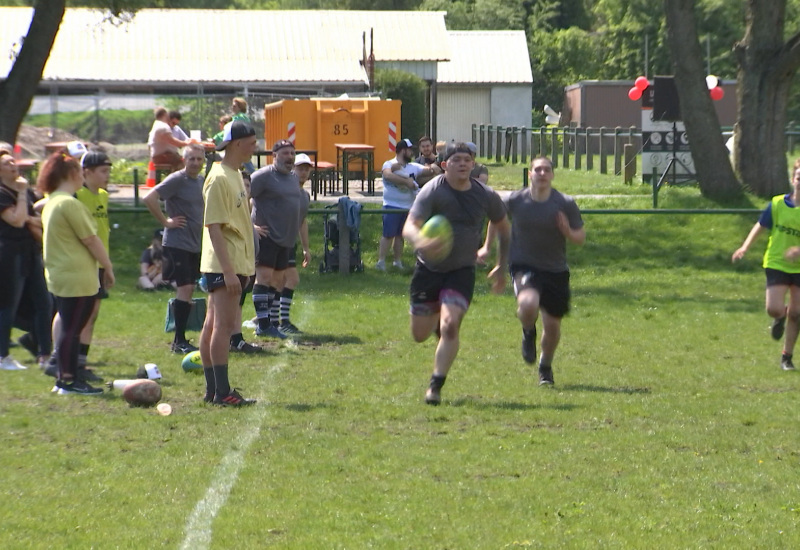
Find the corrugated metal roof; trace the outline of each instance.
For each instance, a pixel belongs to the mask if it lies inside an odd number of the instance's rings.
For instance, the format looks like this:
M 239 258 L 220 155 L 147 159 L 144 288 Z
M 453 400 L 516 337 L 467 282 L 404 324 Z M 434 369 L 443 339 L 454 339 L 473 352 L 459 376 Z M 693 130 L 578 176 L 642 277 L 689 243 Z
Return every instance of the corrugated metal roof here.
M 450 61 L 439 62 L 437 82 L 442 84 L 471 83 L 522 83 L 531 84 L 533 81 L 526 38 L 524 31 L 452 31 L 448 32 L 450 42 Z
M 434 62 L 448 59 L 450 49 L 444 21 L 445 12 L 328 11 L 184 10 L 140 10 L 131 22 L 114 25 L 106 21 L 101 11 L 88 9 L 67 9 L 43 76 L 44 80 L 123 82 L 344 82 L 363 83 L 366 78 L 361 62 L 363 48 L 362 34 L 374 28 L 374 52 L 377 61 L 403 60 Z M 33 13 L 30 8 L 0 8 L 0 36 L 6 43 L 0 46 L 8 51 L 14 42 L 26 34 Z M 12 63 L 8 56 L 0 58 L 0 75 L 8 74 Z

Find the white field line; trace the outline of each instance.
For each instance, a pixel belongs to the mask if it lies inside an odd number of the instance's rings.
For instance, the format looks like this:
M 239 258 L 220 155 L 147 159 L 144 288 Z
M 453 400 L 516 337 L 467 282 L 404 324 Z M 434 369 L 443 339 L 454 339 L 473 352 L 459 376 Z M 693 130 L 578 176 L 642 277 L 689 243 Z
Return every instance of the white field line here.
M 209 548 L 212 538 L 212 528 L 213 522 L 219 511 L 226 503 L 229 495 L 238 478 L 239 473 L 245 463 L 245 457 L 252 443 L 258 438 L 260 431 L 268 412 L 267 403 L 263 402 L 256 404 L 245 426 L 239 433 L 239 438 L 233 444 L 234 449 L 224 456 L 202 500 L 200 500 L 187 520 L 185 528 L 185 537 L 180 547 L 183 550 L 203 550 Z M 269 368 L 267 381 L 286 365 L 282 363 Z

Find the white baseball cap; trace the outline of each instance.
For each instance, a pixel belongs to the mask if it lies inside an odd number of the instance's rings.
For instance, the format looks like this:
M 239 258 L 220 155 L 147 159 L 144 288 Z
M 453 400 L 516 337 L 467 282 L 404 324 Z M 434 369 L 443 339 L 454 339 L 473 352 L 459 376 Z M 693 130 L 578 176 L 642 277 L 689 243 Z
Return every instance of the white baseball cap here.
M 294 166 L 297 166 L 305 164 L 313 166 L 314 164 L 308 155 L 304 153 L 298 153 L 295 158 Z

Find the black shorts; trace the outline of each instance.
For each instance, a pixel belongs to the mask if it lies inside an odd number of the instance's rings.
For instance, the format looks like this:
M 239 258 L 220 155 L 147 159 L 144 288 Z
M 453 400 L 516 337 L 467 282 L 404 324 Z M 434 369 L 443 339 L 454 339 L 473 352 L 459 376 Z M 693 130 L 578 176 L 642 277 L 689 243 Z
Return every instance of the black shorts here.
M 172 247 L 163 247 L 162 252 L 162 277 L 165 282 L 174 282 L 178 287 L 197 283 L 196 282 L 199 277 L 200 254 Z
M 297 264 L 296 262 L 297 250 L 298 247 L 297 244 L 289 251 L 287 267 L 290 268 L 296 268 Z
M 205 273 L 204 275 L 206 282 L 208 293 L 211 293 L 216 290 L 221 288 L 225 288 L 224 276 L 220 273 Z M 252 277 L 240 275 L 237 276 L 243 289 L 247 288 Z
M 770 268 L 765 268 L 766 280 L 766 285 L 767 287 L 780 285 L 800 287 L 800 274 L 796 273 L 790 273 Z
M 447 272 L 434 272 L 417 262 L 410 285 L 410 313 L 414 315 L 427 316 L 439 312 L 443 303 L 454 304 L 467 311 L 473 296 L 475 283 L 475 266 L 470 266 Z
M 261 266 L 268 267 L 278 271 L 287 269 L 290 248 L 281 246 L 276 243 L 268 236 L 259 238 L 259 250 L 256 259 L 256 265 Z
M 532 288 L 537 291 L 540 297 L 540 305 L 549 315 L 560 318 L 566 315 L 570 308 L 570 271 L 556 272 L 541 271 L 526 265 L 512 265 L 510 270 L 514 283 L 515 296 L 524 288 Z M 517 284 L 517 274 L 522 276 L 521 284 Z

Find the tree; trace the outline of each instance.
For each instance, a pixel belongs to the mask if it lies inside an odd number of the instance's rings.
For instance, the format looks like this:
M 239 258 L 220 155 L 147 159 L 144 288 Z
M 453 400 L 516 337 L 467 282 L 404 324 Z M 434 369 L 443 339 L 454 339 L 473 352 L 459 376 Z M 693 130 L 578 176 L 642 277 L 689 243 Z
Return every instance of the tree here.
M 23 118 L 29 109 L 56 36 L 65 11 L 65 0 L 36 0 L 33 5 L 34 11 L 29 29 L 13 65 L 6 79 L 0 83 L 0 103 L 3 107 L 0 117 L 0 141 L 14 143 Z
M 768 197 L 787 191 L 787 167 L 784 135 L 792 80 L 800 64 L 800 33 L 796 33 L 784 41 L 786 0 L 751 0 L 745 4 L 745 37 L 733 46 L 738 68 L 737 81 L 738 109 L 735 130 L 734 169 L 743 183 L 759 196 Z M 700 49 L 695 21 L 695 6 L 693 0 L 664 0 L 671 53 L 682 113 L 690 138 L 692 153 L 703 193 L 720 199 L 739 187 L 733 170 L 724 161 L 721 131 L 704 84 L 704 66 L 696 62 Z
M 401 134 L 398 138 L 406 137 L 415 141 L 425 133 L 425 121 L 426 103 L 425 99 L 427 87 L 425 81 L 413 74 L 393 69 L 377 69 L 375 75 L 375 87 L 385 99 L 401 100 Z
M 720 123 L 708 92 L 705 77 L 705 69 L 693 11 L 694 0 L 664 0 L 667 25 L 667 38 L 673 62 L 675 80 L 681 107 L 681 115 L 690 140 L 690 147 L 702 195 L 717 200 L 729 199 L 741 194 L 741 189 L 733 173 L 722 138 Z

